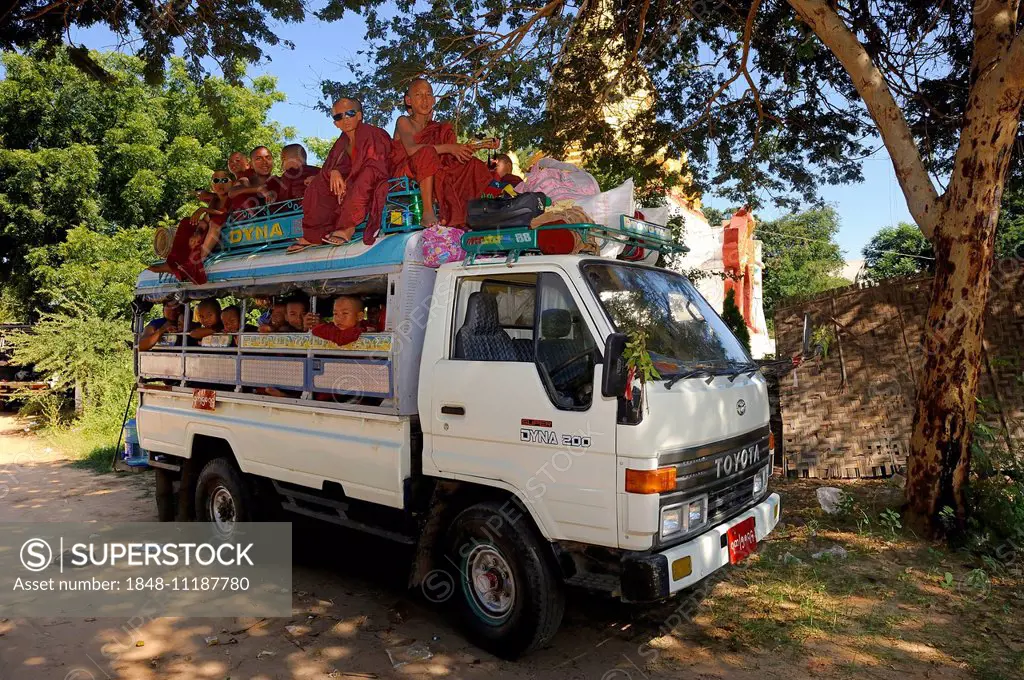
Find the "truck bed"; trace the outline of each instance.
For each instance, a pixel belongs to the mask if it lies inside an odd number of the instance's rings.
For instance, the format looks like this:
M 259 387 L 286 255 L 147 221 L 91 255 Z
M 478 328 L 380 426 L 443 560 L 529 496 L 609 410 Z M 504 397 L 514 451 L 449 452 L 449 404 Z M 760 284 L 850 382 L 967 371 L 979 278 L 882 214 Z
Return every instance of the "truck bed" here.
M 415 417 L 375 413 L 344 409 L 335 405 L 317 405 L 308 401 L 292 403 L 253 395 L 218 391 L 213 411 L 193 408 L 193 389 L 176 387 L 142 387 L 136 419 L 141 447 L 150 452 L 190 458 L 197 437 L 214 438 L 200 441 L 204 445 L 220 445 L 219 439 L 228 444 L 242 472 L 322 490 L 326 481 L 340 484 L 346 496 L 395 508 L 404 507 L 404 482 L 411 476 Z

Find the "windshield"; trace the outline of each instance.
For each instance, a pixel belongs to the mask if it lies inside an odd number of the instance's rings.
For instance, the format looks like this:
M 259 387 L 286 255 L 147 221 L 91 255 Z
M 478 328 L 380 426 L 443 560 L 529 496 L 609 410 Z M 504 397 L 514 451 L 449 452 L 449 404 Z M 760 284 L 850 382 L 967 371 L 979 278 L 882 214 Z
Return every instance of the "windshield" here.
M 638 330 L 647 330 L 647 348 L 657 369 L 664 377 L 697 367 L 726 368 L 731 365 L 749 363 L 751 359 L 743 346 L 728 329 L 724 322 L 686 278 L 672 271 L 609 263 L 587 262 L 581 265 L 582 272 L 617 331 L 630 334 Z

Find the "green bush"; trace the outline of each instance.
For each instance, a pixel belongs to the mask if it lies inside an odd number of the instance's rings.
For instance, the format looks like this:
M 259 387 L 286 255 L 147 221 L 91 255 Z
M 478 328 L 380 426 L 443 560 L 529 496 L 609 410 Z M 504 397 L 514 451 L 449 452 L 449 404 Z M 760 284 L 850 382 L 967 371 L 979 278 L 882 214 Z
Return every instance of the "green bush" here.
M 968 491 L 968 499 L 971 509 L 970 520 L 975 546 L 984 551 L 996 549 L 1008 539 L 1019 538 L 1024 528 L 1024 442 L 1017 439 L 1007 440 L 1003 433 L 994 430 L 980 421 L 975 427 L 972 449 L 972 473 Z M 983 405 L 979 409 L 979 418 L 984 409 Z
M 735 301 L 735 290 L 730 290 L 726 292 L 723 307 L 722 318 L 730 330 L 750 353 L 750 338 L 749 331 L 743 316 Z

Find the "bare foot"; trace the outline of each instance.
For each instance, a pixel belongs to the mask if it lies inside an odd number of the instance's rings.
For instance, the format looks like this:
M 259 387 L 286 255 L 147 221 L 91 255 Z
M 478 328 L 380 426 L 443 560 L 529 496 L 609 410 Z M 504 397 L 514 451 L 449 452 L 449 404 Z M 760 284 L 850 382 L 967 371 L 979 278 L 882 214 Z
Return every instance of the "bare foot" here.
M 437 225 L 439 221 L 434 211 L 432 206 L 429 208 L 424 208 L 421 220 L 421 226 L 426 227 Z
M 157 273 L 171 273 L 171 268 L 165 263 L 161 263 L 163 264 L 153 265 L 147 268 L 149 271 Z
M 337 230 L 323 238 L 323 243 L 333 245 L 342 245 L 350 242 L 354 232 L 354 227 L 353 229 Z

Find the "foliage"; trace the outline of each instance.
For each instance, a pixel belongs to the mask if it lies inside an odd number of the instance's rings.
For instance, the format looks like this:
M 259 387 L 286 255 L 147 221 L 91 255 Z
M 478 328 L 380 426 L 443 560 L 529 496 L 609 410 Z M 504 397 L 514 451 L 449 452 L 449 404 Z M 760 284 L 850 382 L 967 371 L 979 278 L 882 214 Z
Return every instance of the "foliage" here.
M 902 528 L 902 524 L 900 520 L 900 514 L 890 507 L 879 514 L 879 522 L 883 529 L 887 530 L 890 534 L 892 538 L 895 538 L 897 531 Z
M 973 513 L 969 521 L 975 548 L 987 552 L 995 552 L 1005 547 L 1005 541 L 1020 540 L 1024 531 L 1024 442 L 992 428 L 980 419 L 975 425 L 972 443 L 972 472 L 968 493 Z M 979 416 L 992 415 L 987 404 L 981 402 L 979 406 Z
M 845 262 L 835 238 L 839 231 L 840 221 L 836 211 L 829 206 L 787 215 L 774 220 L 764 221 L 758 225 L 755 236 L 763 242 L 763 300 L 765 316 L 772 319 L 777 303 L 789 297 L 810 295 L 833 288 L 849 285 L 849 281 L 837 276 Z
M 654 365 L 647 347 L 648 333 L 644 328 L 635 328 L 628 331 L 628 339 L 623 354 L 627 366 L 634 370 L 636 378 L 643 384 L 651 380 L 657 380 L 661 377 Z
M 749 354 L 750 351 L 750 338 L 749 331 L 743 316 L 735 301 L 735 290 L 731 289 L 726 292 L 723 305 L 722 319 L 730 330 L 743 345 Z
M 130 303 L 138 274 L 155 256 L 153 252 L 153 230 L 146 228 L 121 230 L 108 235 L 94 231 L 86 227 L 76 227 L 67 232 L 66 240 L 62 243 L 33 249 L 28 258 L 32 265 L 39 300 L 47 309 L 73 311 L 78 310 L 91 317 L 107 320 L 129 321 L 131 317 Z
M 165 74 L 165 67 L 176 47 L 183 47 L 189 72 L 198 82 L 205 73 L 208 60 L 216 62 L 227 76 L 237 82 L 244 74 L 240 62 L 256 62 L 265 56 L 263 44 L 293 46 L 277 37 L 273 24 L 300 21 L 305 17 L 305 3 L 300 0 L 236 0 L 232 3 L 176 2 L 164 5 L 141 1 L 99 0 L 88 2 L 73 2 L 69 0 L 27 0 L 10 4 L 0 16 L 0 49 L 8 50 L 38 48 L 53 52 L 69 32 L 69 27 L 105 26 L 125 44 L 134 48 L 148 82 L 158 82 Z M 67 50 L 75 65 L 90 76 L 104 81 L 117 80 L 106 64 L 82 48 L 73 47 Z M 337 11 L 349 3 L 345 0 L 331 0 L 324 11 Z
M 1020 186 L 1009 187 L 1003 199 L 999 221 L 996 232 L 996 255 L 1000 258 L 1015 258 L 1019 260 L 1024 260 L 1024 187 Z
M 832 325 L 825 324 L 815 327 L 811 334 L 811 346 L 813 352 L 813 348 L 820 348 L 822 357 L 827 359 L 830 348 L 835 342 L 837 338 L 834 329 Z
M 709 225 L 713 226 L 718 226 L 731 217 L 735 213 L 735 209 L 731 209 L 720 210 L 706 205 L 702 207 L 702 211 Z
M 22 312 L 38 303 L 29 275 L 28 249 L 62 242 L 68 230 L 81 225 L 107 233 L 154 224 L 165 215 L 181 217 L 196 207 L 191 191 L 208 186 L 212 169 L 224 167 L 230 150 L 248 150 L 259 142 L 276 148 L 294 132 L 266 119 L 271 105 L 283 99 L 272 76 L 253 77 L 250 87 L 233 86 L 215 77 L 198 86 L 190 79 L 183 60 L 173 59 L 161 87 L 144 83 L 142 60 L 114 53 L 93 55 L 116 80 L 116 87 L 107 87 L 77 70 L 64 49 L 44 58 L 40 45 L 23 54 L 6 53 L 0 56 L 6 75 L 0 83 L 0 253 L 0 280 L 5 281 L 2 295 L 5 305 Z
M 131 340 L 130 309 L 136 276 L 152 258 L 152 231 L 147 229 L 125 230 L 108 235 L 78 227 L 69 231 L 65 242 L 54 246 L 45 246 L 31 250 L 30 259 L 37 264 L 33 272 L 39 287 L 39 294 L 48 309 L 29 333 L 13 334 L 16 362 L 34 365 L 39 372 L 56 377 L 58 389 L 77 385 L 91 385 L 96 379 L 112 375 L 110 364 L 124 361 Z
M 877 232 L 863 249 L 867 277 L 874 281 L 897 277 L 906 277 L 927 272 L 933 274 L 935 262 L 932 245 L 916 225 L 901 222 L 897 226 L 884 227 Z

